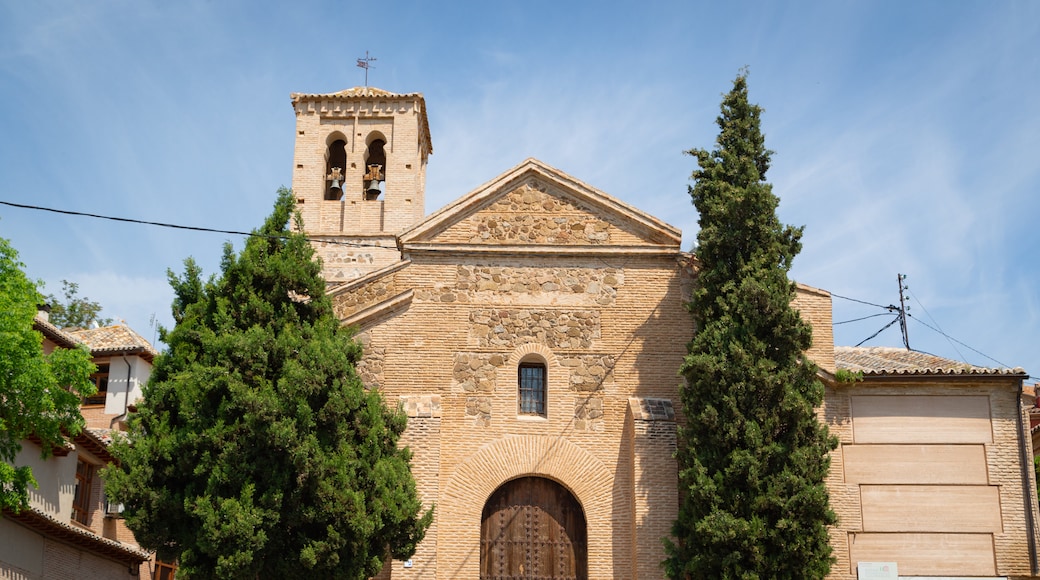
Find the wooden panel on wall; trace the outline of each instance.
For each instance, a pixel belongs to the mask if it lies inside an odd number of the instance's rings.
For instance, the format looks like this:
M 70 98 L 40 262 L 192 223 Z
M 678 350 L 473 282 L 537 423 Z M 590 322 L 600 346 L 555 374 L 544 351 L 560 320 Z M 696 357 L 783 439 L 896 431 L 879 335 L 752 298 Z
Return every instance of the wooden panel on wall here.
M 988 443 L 992 441 L 989 402 L 989 397 L 974 395 L 923 396 L 915 395 L 865 395 L 851 397 L 851 410 L 853 418 L 853 435 L 855 443 Z
M 984 485 L 989 483 L 984 445 L 926 445 L 916 444 L 894 445 L 879 444 L 875 445 L 842 445 L 845 479 L 846 483 L 879 484 L 973 484 Z
M 858 562 L 896 562 L 900 576 L 954 575 L 959 576 L 996 576 L 993 539 L 991 534 L 894 533 L 850 533 L 849 540 L 851 567 L 850 572 L 855 573 Z
M 954 486 L 934 485 L 861 485 L 862 530 L 878 532 L 998 532 L 1002 529 L 998 486 L 958 485 Z

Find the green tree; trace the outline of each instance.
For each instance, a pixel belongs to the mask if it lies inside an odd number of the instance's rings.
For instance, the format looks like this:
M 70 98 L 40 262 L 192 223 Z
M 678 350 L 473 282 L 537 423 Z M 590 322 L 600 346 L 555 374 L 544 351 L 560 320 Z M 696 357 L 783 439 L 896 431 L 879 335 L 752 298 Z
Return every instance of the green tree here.
M 60 328 L 74 327 L 87 328 L 96 321 L 99 326 L 106 326 L 112 324 L 112 319 L 99 317 L 102 307 L 98 302 L 92 301 L 88 298 L 78 296 L 79 284 L 62 279 L 62 292 L 64 300 L 58 298 L 52 294 L 47 295 L 45 300 L 51 307 L 49 322 Z
M 410 451 L 396 447 L 407 420 L 399 410 L 388 409 L 377 390 L 365 390 L 355 370 L 362 349 L 335 317 L 308 240 L 287 228 L 295 209 L 291 192 L 282 188 L 272 214 L 236 256 L 226 244 L 219 278 L 201 279 L 199 267 L 189 257 L 183 276 L 168 273 L 174 292 L 172 331 L 160 330 L 168 350 L 158 358 L 126 440 L 113 446 L 122 465 L 106 471 L 107 488 L 125 507 L 126 520 L 141 545 L 158 551 L 160 558 L 180 561 L 178 577 L 217 578 L 365 578 L 378 573 L 387 557 L 410 558 L 433 517 L 430 510 L 423 515 L 409 466 Z
M 44 458 L 50 455 L 53 448 L 64 443 L 64 434 L 77 435 L 85 423 L 79 411 L 81 397 L 92 395 L 97 389 L 89 377 L 96 369 L 86 348 L 57 349 L 47 356 L 42 349 L 43 336 L 33 328 L 33 321 L 42 297 L 38 291 L 38 284 L 26 276 L 16 251 L 6 239 L 0 238 L 0 507 L 18 512 L 28 507 L 28 487 L 38 485 L 29 466 L 16 466 L 15 461 L 25 438 L 33 436 L 39 440 Z
M 666 573 L 672 578 L 723 579 L 824 578 L 832 561 L 826 526 L 835 522 L 824 483 L 835 442 L 813 411 L 823 400 L 823 387 L 816 377 L 816 367 L 803 355 L 811 342 L 811 328 L 790 305 L 796 289 L 786 275 L 800 248 L 801 229 L 782 225 L 775 214 L 778 202 L 765 178 L 772 152 L 766 149 L 760 126 L 761 108 L 748 102 L 746 69 L 735 79 L 732 91 L 723 97 L 715 150 L 688 150 L 699 162 L 689 190 L 700 217 L 698 239 L 699 281 L 689 306 L 698 330 L 690 344 L 681 371 L 687 382 L 680 392 L 687 424 L 679 431 L 678 458 L 682 501 L 671 539 L 666 539 Z

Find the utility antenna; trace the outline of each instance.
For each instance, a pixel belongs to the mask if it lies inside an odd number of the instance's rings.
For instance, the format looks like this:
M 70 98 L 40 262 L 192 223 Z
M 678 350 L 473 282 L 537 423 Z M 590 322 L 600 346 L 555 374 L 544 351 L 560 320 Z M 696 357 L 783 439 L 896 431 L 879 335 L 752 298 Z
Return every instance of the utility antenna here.
M 365 69 L 365 87 L 368 87 L 368 72 L 369 68 L 374 68 L 371 64 L 371 62 L 378 60 L 374 57 L 370 57 L 367 50 L 364 58 L 357 58 L 357 67 Z
M 907 350 L 911 350 L 909 343 L 907 327 L 907 316 L 908 308 L 905 303 L 904 291 L 909 289 L 905 282 L 907 276 L 902 274 L 897 274 L 897 279 L 899 287 L 900 306 L 899 309 L 899 319 L 904 345 Z

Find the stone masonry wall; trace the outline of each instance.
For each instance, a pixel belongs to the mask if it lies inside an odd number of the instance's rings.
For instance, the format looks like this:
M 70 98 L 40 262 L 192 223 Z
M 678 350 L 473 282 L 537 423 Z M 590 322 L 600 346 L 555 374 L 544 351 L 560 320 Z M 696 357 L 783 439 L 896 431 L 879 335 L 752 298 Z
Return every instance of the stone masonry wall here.
M 511 348 L 521 344 L 536 342 L 551 348 L 574 349 L 587 349 L 592 347 L 594 341 L 601 336 L 600 318 L 598 311 L 580 311 L 549 309 L 476 309 L 470 312 L 471 332 L 481 347 L 502 347 Z
M 346 291 L 337 292 L 332 296 L 334 314 L 342 320 L 368 307 L 390 298 L 398 293 L 395 273 L 391 273 L 365 284 L 358 285 Z
M 624 284 L 624 275 L 618 268 L 524 268 L 520 267 L 459 265 L 455 287 L 456 296 L 472 301 L 476 298 L 492 299 L 520 295 L 548 295 L 552 296 L 567 295 L 587 296 L 595 304 L 603 306 L 613 304 L 618 288 Z
M 380 388 L 389 399 L 436 396 L 440 399 L 439 464 L 437 475 L 420 475 L 427 486 L 436 476 L 436 537 L 428 536 L 409 569 L 394 561 L 392 578 L 413 578 L 419 568 L 438 578 L 475 577 L 480 555 L 480 517 L 485 501 L 496 488 L 515 476 L 534 475 L 552 478 L 573 493 L 583 507 L 589 530 L 589 578 L 661 578 L 659 569 L 638 577 L 631 553 L 644 553 L 646 561 L 664 558 L 655 522 L 636 522 L 632 442 L 625 440 L 625 419 L 630 395 L 677 400 L 677 369 L 692 331 L 690 318 L 683 308 L 679 280 L 682 266 L 674 258 L 635 256 L 609 260 L 579 258 L 513 257 L 492 262 L 487 258 L 422 254 L 394 274 L 394 281 L 334 294 L 337 312 L 359 311 L 408 289 L 415 293 L 407 308 L 362 324 L 363 362 L 359 369 L 367 384 Z M 516 379 L 518 362 L 536 356 L 546 362 L 548 397 L 545 417 L 518 414 Z M 640 485 L 674 495 L 675 478 L 654 467 Z M 408 431 L 412 448 L 430 436 L 426 419 L 410 420 Z M 669 451 L 663 461 L 675 464 Z
M 314 248 L 323 265 L 323 276 L 327 282 L 343 282 L 355 279 L 400 260 L 400 254 L 391 238 L 354 238 L 349 241 L 329 238 L 312 242 Z
M 438 236 L 438 240 L 446 243 L 489 244 L 552 244 L 565 246 L 574 245 L 611 245 L 640 243 L 640 238 L 617 222 L 601 215 L 595 210 L 566 196 L 560 191 L 535 178 L 530 178 L 510 192 L 484 209 L 452 226 Z

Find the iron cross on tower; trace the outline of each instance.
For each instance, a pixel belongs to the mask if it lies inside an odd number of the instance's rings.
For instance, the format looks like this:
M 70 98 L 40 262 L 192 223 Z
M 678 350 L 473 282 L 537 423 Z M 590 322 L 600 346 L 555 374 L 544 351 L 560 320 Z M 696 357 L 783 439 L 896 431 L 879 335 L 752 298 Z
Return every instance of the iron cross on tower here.
M 366 54 L 364 58 L 357 58 L 357 67 L 365 69 L 365 86 L 368 87 L 368 72 L 369 68 L 374 68 L 370 63 L 377 60 L 375 57 L 370 57 L 368 52 L 366 49 Z

